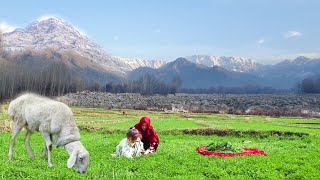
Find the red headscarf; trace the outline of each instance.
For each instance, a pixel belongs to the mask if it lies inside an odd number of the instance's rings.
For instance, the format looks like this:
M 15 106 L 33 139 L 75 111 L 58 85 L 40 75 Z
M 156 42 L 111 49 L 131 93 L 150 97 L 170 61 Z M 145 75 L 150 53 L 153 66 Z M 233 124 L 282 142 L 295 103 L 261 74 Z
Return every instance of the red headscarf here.
M 153 144 L 151 143 L 157 143 L 158 145 L 159 141 L 159 138 L 155 131 L 154 132 L 154 128 L 153 128 L 150 123 L 150 119 L 147 117 L 142 117 L 140 120 L 140 122 L 134 126 L 141 134 L 143 139 L 146 139 L 149 143 Z M 142 126 L 145 122 L 147 124 L 147 128 L 144 132 L 142 129 Z

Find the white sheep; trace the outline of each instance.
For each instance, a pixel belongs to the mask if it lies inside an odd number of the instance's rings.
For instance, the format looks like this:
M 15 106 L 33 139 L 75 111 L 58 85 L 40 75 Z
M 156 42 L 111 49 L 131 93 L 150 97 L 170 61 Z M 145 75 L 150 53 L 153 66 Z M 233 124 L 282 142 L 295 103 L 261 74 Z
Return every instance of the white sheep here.
M 45 141 L 45 145 L 42 152 L 42 156 L 48 156 L 48 163 L 50 167 L 53 167 L 51 154 L 52 148 L 52 143 L 54 143 L 58 146 L 64 146 L 70 156 L 67 163 L 68 168 L 75 167 L 78 173 L 84 173 L 87 169 L 89 162 L 89 154 L 80 141 L 80 133 L 73 118 L 73 114 L 70 108 L 66 105 L 60 102 L 52 100 L 51 99 L 28 93 L 21 96 L 11 102 L 8 109 L 8 115 L 12 118 L 14 123 L 12 136 L 10 140 L 9 159 L 12 161 L 15 142 L 16 137 L 24 126 L 27 132 L 24 139 L 29 158 L 34 159 L 34 155 L 30 143 L 30 137 L 33 132 L 37 131 L 41 132 Z

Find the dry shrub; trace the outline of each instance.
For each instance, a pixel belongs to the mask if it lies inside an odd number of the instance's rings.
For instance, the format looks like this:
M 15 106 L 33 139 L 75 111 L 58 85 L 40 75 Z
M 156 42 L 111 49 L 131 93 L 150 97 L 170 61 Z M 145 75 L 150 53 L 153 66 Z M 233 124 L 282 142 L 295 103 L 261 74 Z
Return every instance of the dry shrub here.
M 12 130 L 12 122 L 8 120 L 3 120 L 1 121 L 0 122 L 0 132 L 11 132 Z
M 297 110 L 297 111 L 282 109 L 273 109 L 275 110 L 270 109 L 266 109 L 258 107 L 258 108 L 251 109 L 249 112 L 245 113 L 247 115 L 257 115 L 262 116 L 279 117 L 296 117 L 313 118 L 319 118 L 320 116 L 320 114 L 318 113 L 308 112 L 308 113 L 301 111 Z
M 164 132 L 177 133 L 181 133 L 197 135 L 209 135 L 228 136 L 240 136 L 247 135 L 260 137 L 264 137 L 275 136 L 276 133 L 279 136 L 297 136 L 301 137 L 303 136 L 307 136 L 310 134 L 304 133 L 291 132 L 271 131 L 259 131 L 251 130 L 243 131 L 231 129 L 219 129 L 209 128 L 206 128 L 202 129 L 191 129 L 173 130 L 169 130 Z
M 97 127 L 85 125 L 79 125 L 79 127 L 78 125 L 79 129 L 84 131 L 91 132 L 98 132 L 110 134 L 120 133 L 125 134 L 127 133 L 127 130 L 117 129 L 105 128 L 101 127 Z

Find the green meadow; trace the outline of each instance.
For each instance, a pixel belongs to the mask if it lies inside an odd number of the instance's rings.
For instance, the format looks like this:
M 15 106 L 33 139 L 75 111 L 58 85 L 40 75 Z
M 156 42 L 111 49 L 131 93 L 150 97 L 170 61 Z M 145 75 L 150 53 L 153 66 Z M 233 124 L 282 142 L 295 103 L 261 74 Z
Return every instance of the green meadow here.
M 82 142 L 90 153 L 90 163 L 88 171 L 84 174 L 77 174 L 74 169 L 67 169 L 68 154 L 63 147 L 53 148 L 53 158 L 54 168 L 49 168 L 46 159 L 40 157 L 41 151 L 44 141 L 39 133 L 35 133 L 31 138 L 31 144 L 37 159 L 32 161 L 28 157 L 23 140 L 25 132 L 21 132 L 17 139 L 14 160 L 9 162 L 7 155 L 10 135 L 10 123 L 5 112 L 0 113 L 0 127 L 2 131 L 0 137 L 0 178 L 5 179 L 135 179 L 319 179 L 320 173 L 320 119 L 290 118 L 285 117 L 277 118 L 257 116 L 241 116 L 222 114 L 182 114 L 150 111 L 126 110 L 108 110 L 101 108 L 92 108 L 72 107 L 76 121 L 81 131 Z M 125 136 L 126 131 L 132 126 L 137 123 L 142 116 L 149 116 L 152 124 L 160 137 L 160 143 L 157 153 L 132 159 L 121 157 L 111 157 L 110 153 L 115 153 L 115 147 Z M 229 158 L 201 155 L 195 150 L 198 146 L 210 144 L 212 142 L 229 142 L 241 147 L 254 147 L 264 150 L 269 156 L 253 155 Z M 123 111 L 128 115 L 122 115 Z M 238 133 L 228 133 L 234 131 Z

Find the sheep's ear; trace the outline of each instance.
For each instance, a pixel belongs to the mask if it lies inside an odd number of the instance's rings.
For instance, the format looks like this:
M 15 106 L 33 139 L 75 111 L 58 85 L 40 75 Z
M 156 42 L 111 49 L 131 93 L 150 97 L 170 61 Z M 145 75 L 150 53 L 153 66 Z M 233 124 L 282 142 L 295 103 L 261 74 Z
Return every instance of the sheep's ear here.
M 77 155 L 78 154 L 77 151 L 74 150 L 68 160 L 67 164 L 68 168 L 72 168 L 74 165 L 76 161 Z

